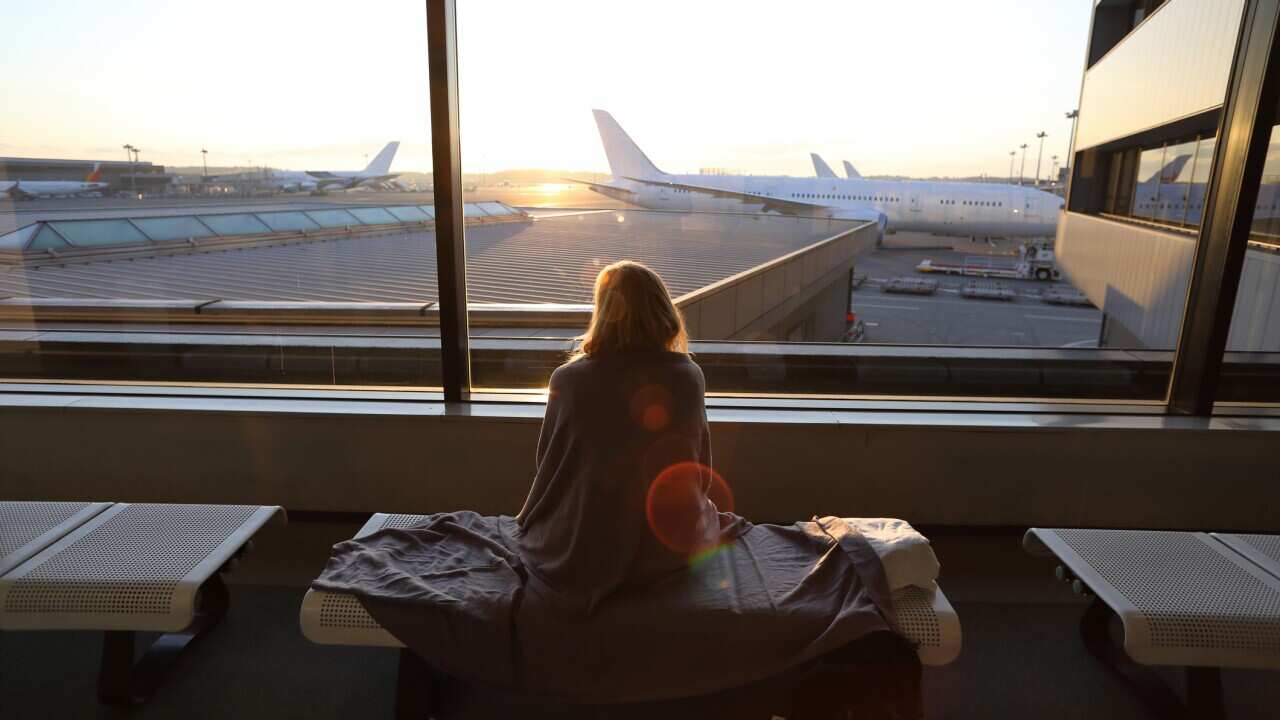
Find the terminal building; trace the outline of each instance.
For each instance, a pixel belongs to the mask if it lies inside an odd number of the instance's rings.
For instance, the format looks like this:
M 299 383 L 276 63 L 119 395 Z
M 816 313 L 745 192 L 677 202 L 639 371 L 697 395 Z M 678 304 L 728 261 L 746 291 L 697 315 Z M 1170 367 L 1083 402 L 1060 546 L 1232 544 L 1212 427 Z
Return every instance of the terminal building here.
M 1104 313 L 1100 347 L 1170 351 L 1177 345 L 1197 248 L 1234 53 L 1242 40 L 1245 0 L 1142 2 L 1101 1 L 1097 5 L 1082 85 L 1070 193 L 1057 238 L 1058 259 L 1067 277 Z M 1227 347 L 1233 352 L 1280 353 L 1280 269 L 1280 139 L 1274 132 L 1253 211 L 1253 228 L 1237 295 Z M 1118 97 L 1141 98 L 1131 102 L 1117 102 Z
M 166 173 L 164 166 L 143 161 L 133 162 L 105 160 L 51 159 L 12 157 L 0 157 L 0 181 L 13 180 L 38 181 L 83 181 L 97 165 L 101 171 L 103 181 L 109 183 L 112 191 L 136 190 L 146 192 L 161 192 L 171 184 L 171 176 Z

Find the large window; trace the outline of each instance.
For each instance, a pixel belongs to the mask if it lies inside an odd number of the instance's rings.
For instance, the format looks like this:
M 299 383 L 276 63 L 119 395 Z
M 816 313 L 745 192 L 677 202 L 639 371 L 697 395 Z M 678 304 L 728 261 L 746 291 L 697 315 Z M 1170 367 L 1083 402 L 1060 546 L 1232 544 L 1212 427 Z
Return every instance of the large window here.
M 1080 77 L 1059 60 L 1080 52 L 1088 32 L 1089 8 L 1002 10 L 994 25 L 951 3 L 932 3 L 927 13 L 890 4 L 872 9 L 808 1 L 790 5 L 766 24 L 739 3 L 709 1 L 682 8 L 675 23 L 668 8 L 572 2 L 520 6 L 477 0 L 458 4 L 463 187 L 468 200 L 503 202 L 529 210 L 528 222 L 471 229 L 466 244 L 474 387 L 539 389 L 585 325 L 595 273 L 610 262 L 633 258 L 659 271 L 677 298 L 713 392 L 838 396 L 1159 397 L 1159 383 L 1133 356 L 1098 352 L 1104 315 L 1058 267 L 1054 241 L 1065 188 L 1052 182 L 1073 127 L 1060 111 L 1076 101 Z M 1031 53 L 1012 70 L 1002 58 L 970 49 L 1005 42 L 1007 28 L 1054 21 L 1053 50 Z M 831 93 L 830 86 L 854 81 L 847 68 L 873 67 L 889 56 L 904 58 L 891 82 L 857 76 L 868 92 Z M 812 28 L 864 26 L 870 21 L 878 32 L 849 43 L 812 43 Z M 938 124 L 936 110 L 963 86 L 979 93 L 962 101 L 971 110 Z
M 1230 316 L 1230 328 L 1218 397 L 1221 403 L 1280 403 L 1280 385 L 1277 381 L 1277 371 L 1280 367 L 1280 124 L 1271 128 L 1269 145 L 1253 212 L 1249 246 L 1246 252 L 1235 303 Z
M 194 3 L 141 0 L 125 6 L 52 0 L 38 3 L 6 3 L 1 9 L 0 92 L 5 108 L 0 121 L 0 255 L 0 378 L 15 379 L 430 387 L 440 385 L 437 334 L 430 315 L 437 301 L 424 3 L 338 4 L 294 1 Z
M 0 10 L 12 38 L 0 50 L 7 107 L 0 128 L 0 379 L 541 391 L 587 324 L 594 277 L 609 262 L 641 260 L 663 275 L 685 319 L 712 392 L 722 397 L 860 398 L 1167 401 L 1216 163 L 1215 152 L 1237 31 L 1232 22 L 1197 23 L 1193 3 L 1019 4 L 984 13 L 953 2 L 865 6 L 804 1 L 767 13 L 739 2 L 698 2 L 680 8 L 588 2 L 520 3 L 474 0 L 457 3 L 457 86 L 429 80 L 427 0 L 344 7 L 297 2 L 189 6 L 146 1 L 126 14 L 70 2 L 26 4 Z M 1270 352 L 1264 275 L 1248 275 L 1232 337 L 1233 352 Z M 1249 258 L 1267 257 L 1279 235 L 1275 169 L 1267 166 Z M 1100 41 L 1119 51 L 1081 76 L 1072 61 L 1087 44 L 1093 18 L 1121 29 Z M 434 177 L 430 128 L 460 128 L 435 139 L 460 179 Z M 1149 67 L 1157 56 L 1177 67 L 1211 66 L 1185 85 Z M 867 28 L 845 43 L 814 42 L 814 28 Z M 430 107 L 429 92 L 457 87 L 461 112 Z M 52 26 L 65 47 L 57 62 L 35 62 Z M 465 344 L 441 336 L 461 306 L 469 323 Z M 460 255 L 439 236 L 452 220 L 464 228 Z M 446 186 L 464 197 L 457 214 L 436 196 Z M 465 261 L 465 297 L 452 291 L 458 255 Z M 883 66 L 894 57 L 892 80 L 859 70 Z M 193 55 L 190 28 L 206 43 Z

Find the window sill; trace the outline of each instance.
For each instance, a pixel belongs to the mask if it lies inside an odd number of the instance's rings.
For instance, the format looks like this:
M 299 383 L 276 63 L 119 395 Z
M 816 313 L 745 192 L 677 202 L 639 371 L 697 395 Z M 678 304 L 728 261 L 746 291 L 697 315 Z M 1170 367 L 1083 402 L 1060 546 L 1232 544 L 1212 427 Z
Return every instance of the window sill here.
M 479 419 L 540 422 L 547 397 L 543 392 L 477 393 L 466 403 L 445 403 L 439 391 L 240 387 L 85 384 L 81 383 L 0 383 L 0 408 L 58 408 L 70 410 L 95 410 L 331 416 L 401 416 L 449 419 Z M 1037 403 L 1021 402 L 894 400 L 859 400 L 714 396 L 706 399 L 711 423 L 743 423 L 975 428 L 1080 429 L 1135 429 L 1280 431 L 1280 408 L 1252 406 L 1226 406 L 1213 418 L 1177 416 L 1164 413 L 1162 404 L 1110 403 Z

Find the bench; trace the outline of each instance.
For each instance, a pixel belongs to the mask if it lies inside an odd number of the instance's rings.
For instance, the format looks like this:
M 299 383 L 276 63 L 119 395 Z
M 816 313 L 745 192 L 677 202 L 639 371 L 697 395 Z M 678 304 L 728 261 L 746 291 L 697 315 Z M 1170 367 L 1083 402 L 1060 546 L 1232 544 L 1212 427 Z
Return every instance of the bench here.
M 414 689 L 405 685 L 421 675 L 422 663 L 368 614 L 354 595 L 308 590 L 302 602 L 299 619 L 303 636 L 316 644 L 384 647 L 401 649 L 397 694 L 398 714 L 407 716 L 414 714 L 404 709 L 404 701 L 414 695 Z M 923 665 L 937 666 L 948 664 L 958 656 L 961 646 L 961 632 L 958 616 L 941 590 L 932 591 L 911 587 L 894 594 L 894 601 L 899 623 L 904 635 L 917 646 L 917 653 Z M 400 515 L 379 513 L 373 515 L 354 537 L 362 537 L 383 529 L 412 527 L 426 520 L 426 515 Z
M 1195 532 L 1031 528 L 1023 539 L 1024 548 L 1032 554 L 1057 557 L 1059 579 L 1070 582 L 1078 595 L 1095 598 L 1081 620 L 1081 633 L 1088 651 L 1128 680 L 1163 716 L 1222 717 L 1221 667 L 1280 670 L 1280 537 L 1257 535 L 1224 535 Z M 1185 703 L 1153 675 L 1135 666 L 1179 666 L 1187 668 L 1187 687 Z M 1120 648 L 1111 641 L 1110 624 L 1117 617 L 1124 633 Z
M 100 700 L 115 704 L 133 704 L 147 699 L 179 652 L 221 619 L 228 609 L 228 592 L 220 576 L 250 547 L 250 539 L 269 520 L 284 511 L 276 506 L 0 502 L 0 550 L 0 630 L 89 630 L 105 632 L 98 683 Z M 140 632 L 162 633 L 135 664 L 136 633 Z

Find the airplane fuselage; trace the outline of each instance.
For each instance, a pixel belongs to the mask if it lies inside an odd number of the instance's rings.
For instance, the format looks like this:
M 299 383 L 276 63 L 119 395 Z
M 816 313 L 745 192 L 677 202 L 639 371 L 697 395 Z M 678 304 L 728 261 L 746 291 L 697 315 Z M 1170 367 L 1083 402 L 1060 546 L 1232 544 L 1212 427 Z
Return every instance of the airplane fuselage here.
M 15 180 L 11 181 L 0 181 L 0 195 L 35 197 L 70 196 L 92 192 L 102 192 L 107 190 L 109 184 L 102 182 L 65 181 L 40 181 Z
M 719 189 L 754 196 L 812 203 L 814 216 L 840 218 L 842 211 L 876 211 L 884 214 L 888 230 L 982 237 L 1047 237 L 1055 234 L 1058 213 L 1063 203 L 1060 197 L 1032 188 L 1006 184 L 923 181 L 884 181 L 880 180 L 773 176 L 666 175 L 661 178 L 672 183 Z M 762 212 L 764 205 L 746 198 L 719 197 L 688 190 L 616 178 L 609 184 L 627 191 L 608 195 L 638 206 L 653 209 L 708 212 Z

